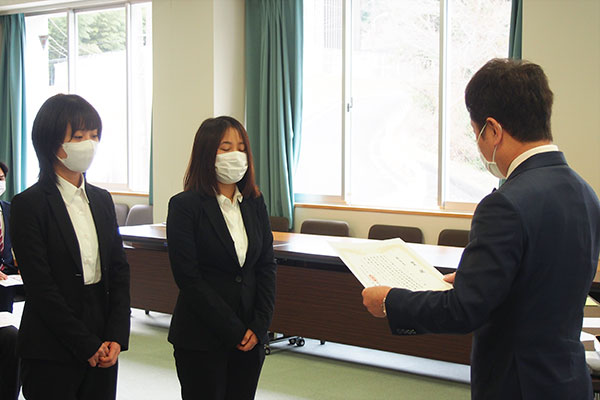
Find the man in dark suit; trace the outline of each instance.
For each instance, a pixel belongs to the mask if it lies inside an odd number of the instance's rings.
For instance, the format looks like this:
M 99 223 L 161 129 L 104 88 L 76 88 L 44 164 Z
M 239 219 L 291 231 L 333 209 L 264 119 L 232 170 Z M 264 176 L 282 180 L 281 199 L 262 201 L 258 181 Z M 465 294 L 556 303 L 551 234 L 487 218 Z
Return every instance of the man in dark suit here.
M 0 280 L 6 279 L 7 275 L 17 274 L 18 271 L 13 261 L 11 241 L 9 232 L 10 222 L 10 203 L 0 199 Z M 0 286 L 0 311 L 5 311 L 12 312 L 13 305 L 13 301 L 15 294 L 15 286 L 6 287 Z M 8 173 L 8 167 L 2 162 L 0 162 L 0 195 L 3 194 L 6 188 L 6 180 Z
M 553 96 L 544 73 L 538 65 L 510 60 L 491 60 L 473 76 L 466 89 L 465 98 L 477 143 L 488 170 L 498 177 L 507 177 L 506 182 L 480 202 L 473 216 L 469 243 L 465 249 L 456 274 L 446 279 L 454 283 L 454 289 L 441 292 L 413 292 L 399 288 L 377 287 L 364 289 L 362 302 L 374 316 L 387 317 L 392 332 L 398 334 L 441 333 L 465 333 L 474 331 L 471 359 L 472 399 L 592 399 L 591 378 L 585 364 L 584 349 L 580 341 L 584 305 L 597 265 L 600 246 L 600 204 L 592 188 L 568 166 L 562 153 L 553 145 L 550 124 Z

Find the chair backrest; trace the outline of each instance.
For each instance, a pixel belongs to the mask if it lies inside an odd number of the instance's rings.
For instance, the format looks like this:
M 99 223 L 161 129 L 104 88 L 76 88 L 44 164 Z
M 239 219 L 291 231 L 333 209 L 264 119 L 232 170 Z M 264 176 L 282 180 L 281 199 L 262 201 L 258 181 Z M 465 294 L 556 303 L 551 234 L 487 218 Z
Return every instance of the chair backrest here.
M 290 231 L 289 226 L 289 219 L 285 217 L 275 216 L 270 216 L 270 223 L 272 231 L 283 232 L 288 232 Z
M 470 230 L 445 229 L 440 232 L 438 239 L 438 245 L 450 246 L 459 247 L 466 247 L 469 241 L 469 236 Z
M 344 221 L 332 220 L 326 220 L 308 219 L 303 222 L 301 226 L 300 232 L 302 233 L 322 235 L 335 236 L 349 236 L 349 227 L 348 223 Z
M 118 226 L 122 226 L 125 225 L 129 210 L 129 206 L 127 204 L 119 203 L 115 203 L 114 206 L 115 206 L 115 210 Z
M 406 242 L 415 243 L 424 243 L 424 235 L 420 228 L 407 226 L 386 225 L 380 224 L 376 224 L 370 227 L 368 235 L 368 239 L 377 239 L 384 240 L 382 239 L 400 238 Z
M 132 206 L 128 213 L 125 225 L 129 226 L 134 225 L 153 224 L 153 207 L 150 205 L 137 204 Z

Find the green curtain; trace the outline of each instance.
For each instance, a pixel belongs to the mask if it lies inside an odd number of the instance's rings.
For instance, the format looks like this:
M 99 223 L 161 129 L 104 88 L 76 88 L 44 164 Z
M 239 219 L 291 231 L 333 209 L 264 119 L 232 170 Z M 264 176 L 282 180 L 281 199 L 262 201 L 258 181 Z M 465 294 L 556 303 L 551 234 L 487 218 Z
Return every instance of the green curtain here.
M 254 157 L 257 182 L 264 196 L 270 215 L 287 217 L 292 228 L 293 224 L 294 199 L 293 178 L 299 155 L 301 131 L 302 103 L 303 9 L 302 0 L 246 0 L 246 124 Z
M 4 161 L 9 168 L 6 191 L 2 198 L 9 201 L 16 194 L 25 188 L 25 172 L 26 161 L 25 157 L 26 143 L 25 86 L 24 59 L 25 33 L 25 22 L 23 14 L 0 16 L 0 161 Z
M 512 6 L 510 26 L 509 47 L 509 58 L 515 59 L 519 60 L 522 59 L 522 20 L 523 4 L 523 0 L 512 0 Z

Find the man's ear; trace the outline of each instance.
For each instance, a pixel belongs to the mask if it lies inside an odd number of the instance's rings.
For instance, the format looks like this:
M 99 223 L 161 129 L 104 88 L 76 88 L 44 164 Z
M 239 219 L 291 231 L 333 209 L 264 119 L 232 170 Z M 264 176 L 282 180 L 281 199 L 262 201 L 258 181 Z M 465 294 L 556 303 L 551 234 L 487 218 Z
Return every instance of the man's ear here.
M 494 145 L 498 145 L 502 140 L 504 131 L 502 125 L 495 119 L 491 117 L 490 116 L 487 120 L 488 124 L 492 129 L 493 133 L 493 139 Z

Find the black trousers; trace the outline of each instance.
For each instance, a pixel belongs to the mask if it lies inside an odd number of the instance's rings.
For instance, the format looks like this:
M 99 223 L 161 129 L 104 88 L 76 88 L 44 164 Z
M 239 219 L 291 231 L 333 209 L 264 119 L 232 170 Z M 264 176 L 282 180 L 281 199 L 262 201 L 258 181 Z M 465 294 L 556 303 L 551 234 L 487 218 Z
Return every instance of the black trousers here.
M 13 309 L 13 301 L 15 296 L 16 290 L 16 286 L 3 287 L 5 286 L 0 286 L 0 311 L 7 311 L 12 313 Z
M 177 372 L 181 387 L 182 400 L 237 400 L 254 399 L 260 373 L 265 357 L 263 345 L 259 343 L 250 352 L 243 352 L 236 349 L 226 350 L 194 351 L 176 348 L 174 352 Z
M 23 384 L 23 395 L 28 400 L 46 400 L 50 399 L 73 400 L 114 400 L 116 396 L 117 377 L 118 365 L 108 368 L 90 367 L 87 361 L 63 361 L 22 358 L 21 363 L 21 376 Z M 90 331 L 102 339 L 105 326 L 104 305 L 105 297 L 103 283 L 86 286 L 84 296 L 84 313 L 82 320 Z
M 109 368 L 90 367 L 87 363 L 65 363 L 47 360 L 23 359 L 21 363 L 21 373 L 23 380 L 23 395 L 28 400 L 46 400 L 50 399 L 73 400 L 111 400 L 116 398 L 117 364 Z
M 20 386 L 19 373 L 19 361 L 16 352 L 16 345 L 18 330 L 12 326 L 0 328 L 0 399 L 5 400 L 17 400 L 18 398 Z

